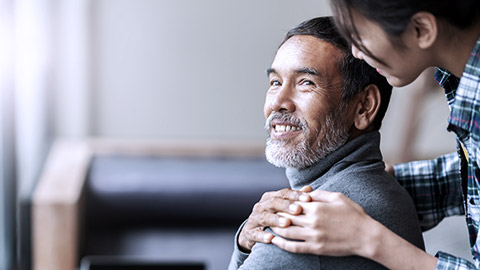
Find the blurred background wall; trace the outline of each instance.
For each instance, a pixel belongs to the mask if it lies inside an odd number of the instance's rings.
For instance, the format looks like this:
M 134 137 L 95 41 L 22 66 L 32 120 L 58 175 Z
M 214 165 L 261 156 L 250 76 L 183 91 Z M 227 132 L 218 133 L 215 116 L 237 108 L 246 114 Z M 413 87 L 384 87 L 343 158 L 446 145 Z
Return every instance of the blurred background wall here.
M 187 0 L 0 0 L 0 12 L 5 15 L 0 34 L 2 50 L 1 102 L 10 106 L 2 106 L 0 128 L 2 138 L 1 165 L 11 170 L 1 175 L 1 206 L 0 262 L 10 264 L 16 255 L 12 249 L 16 241 L 22 241 L 28 246 L 29 234 L 18 229 L 18 239 L 10 237 L 17 226 L 15 216 L 28 220 L 28 210 L 17 209 L 10 194 L 17 194 L 17 200 L 29 197 L 52 141 L 59 137 L 78 139 L 90 137 L 137 140 L 172 140 L 203 142 L 220 142 L 263 144 L 265 139 L 263 111 L 264 96 L 267 88 L 266 72 L 285 33 L 300 22 L 313 17 L 331 14 L 327 0 L 265 0 L 261 1 Z M 387 162 L 392 163 L 418 158 L 428 158 L 455 150 L 454 136 L 445 131 L 448 110 L 442 92 L 428 79 L 421 79 L 411 86 L 395 90 L 382 130 L 382 148 Z M 416 105 L 411 101 L 421 99 L 414 93 L 425 88 L 434 89 L 422 92 L 426 101 Z M 412 120 L 413 105 L 417 121 Z
M 290 1 L 231 1 L 209 0 L 205 1 L 111 0 L 90 1 L 87 32 L 89 56 L 87 76 L 91 81 L 84 85 L 88 92 L 85 104 L 76 108 L 77 99 L 66 96 L 56 101 L 58 109 L 84 116 L 84 130 L 79 130 L 71 122 L 72 117 L 67 114 L 56 114 L 57 124 L 57 134 L 71 136 L 83 133 L 91 136 L 144 139 L 218 140 L 236 141 L 263 142 L 263 104 L 266 87 L 266 71 L 285 32 L 294 25 L 308 18 L 330 13 L 326 1 L 301 1 L 294 3 Z

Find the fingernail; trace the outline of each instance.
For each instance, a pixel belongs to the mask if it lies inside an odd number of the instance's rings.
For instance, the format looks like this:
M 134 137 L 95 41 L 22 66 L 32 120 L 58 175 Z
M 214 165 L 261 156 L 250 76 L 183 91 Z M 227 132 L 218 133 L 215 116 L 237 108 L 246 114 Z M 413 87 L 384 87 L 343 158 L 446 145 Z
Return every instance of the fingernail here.
M 287 223 L 287 222 L 286 218 L 282 217 L 280 217 L 279 220 L 279 222 L 281 226 L 285 226 Z
M 293 204 L 292 203 L 289 207 L 289 208 L 292 213 L 296 213 L 298 209 L 298 206 Z
M 309 198 L 309 196 L 308 196 L 304 194 L 299 196 L 299 200 L 302 201 L 308 202 Z

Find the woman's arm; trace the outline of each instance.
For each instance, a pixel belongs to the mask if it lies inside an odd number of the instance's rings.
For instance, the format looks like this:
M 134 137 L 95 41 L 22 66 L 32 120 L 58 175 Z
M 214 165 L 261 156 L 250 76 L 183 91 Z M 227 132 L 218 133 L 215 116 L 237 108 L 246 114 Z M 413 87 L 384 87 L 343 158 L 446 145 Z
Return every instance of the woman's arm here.
M 438 259 L 428 254 L 406 241 L 366 214 L 363 208 L 340 193 L 335 193 L 317 190 L 309 194 L 315 202 L 297 203 L 303 208 L 303 214 L 297 216 L 281 214 L 291 220 L 292 224 L 289 228 L 273 228 L 274 232 L 282 236 L 273 238 L 272 243 L 288 251 L 296 253 L 305 253 L 321 255 L 340 256 L 357 255 L 371 259 L 391 269 L 435 269 Z M 285 240 L 284 238 L 303 240 L 302 242 Z
M 459 157 L 457 153 L 451 153 L 431 160 L 416 161 L 394 165 L 394 174 L 397 181 L 411 196 L 415 205 L 423 232 L 437 225 L 444 217 L 464 214 L 464 204 L 462 194 Z

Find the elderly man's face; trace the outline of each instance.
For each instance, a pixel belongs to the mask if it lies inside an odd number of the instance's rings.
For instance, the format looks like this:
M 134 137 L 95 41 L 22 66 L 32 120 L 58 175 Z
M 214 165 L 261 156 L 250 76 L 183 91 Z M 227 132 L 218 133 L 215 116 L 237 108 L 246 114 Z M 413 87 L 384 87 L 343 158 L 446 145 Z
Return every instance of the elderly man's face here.
M 270 86 L 267 93 L 264 111 L 267 120 L 265 127 L 269 135 L 267 142 L 266 153 L 267 159 L 276 166 L 302 168 L 312 165 L 345 143 L 348 137 L 348 131 L 345 108 L 340 108 L 343 82 L 343 78 L 339 72 L 339 62 L 343 55 L 341 51 L 331 44 L 312 36 L 299 35 L 290 38 L 279 49 L 270 69 L 268 70 Z

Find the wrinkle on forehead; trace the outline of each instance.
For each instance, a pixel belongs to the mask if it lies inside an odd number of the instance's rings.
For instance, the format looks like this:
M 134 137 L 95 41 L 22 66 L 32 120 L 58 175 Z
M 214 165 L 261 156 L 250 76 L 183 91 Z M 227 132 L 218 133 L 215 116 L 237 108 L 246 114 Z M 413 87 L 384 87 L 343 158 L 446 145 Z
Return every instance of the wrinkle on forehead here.
M 326 86 L 334 82 L 340 78 L 343 83 L 340 72 L 340 62 L 343 56 L 343 52 L 332 44 L 312 36 L 308 36 L 294 36 L 287 40 L 279 49 L 272 64 L 272 68 L 277 72 L 290 72 L 307 71 L 309 70 L 317 72 L 319 77 L 324 81 Z M 282 55 L 281 59 L 279 59 L 278 55 Z
M 279 48 L 272 64 L 271 68 L 267 69 L 267 74 L 286 78 L 295 79 L 303 75 L 312 76 L 317 87 L 311 89 L 312 97 L 319 95 L 318 101 L 322 103 L 322 107 L 326 107 L 330 110 L 337 108 L 340 104 L 342 96 L 343 86 L 343 78 L 340 72 L 340 62 L 344 55 L 343 51 L 327 41 L 322 40 L 313 36 L 303 35 L 298 35 L 290 38 Z

